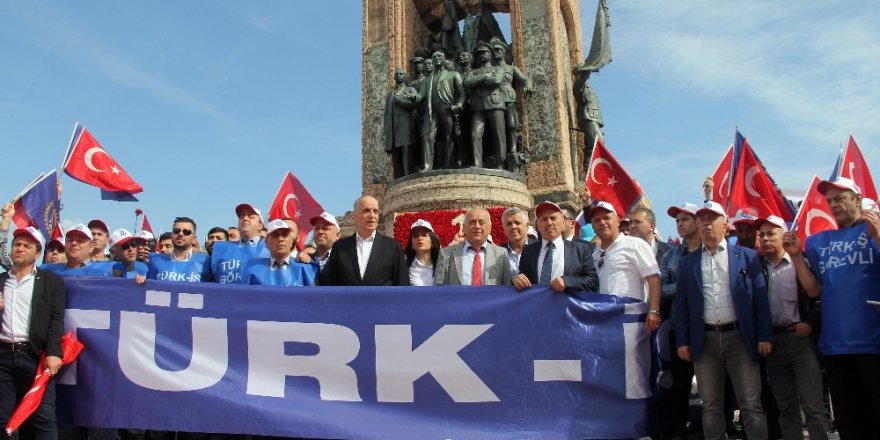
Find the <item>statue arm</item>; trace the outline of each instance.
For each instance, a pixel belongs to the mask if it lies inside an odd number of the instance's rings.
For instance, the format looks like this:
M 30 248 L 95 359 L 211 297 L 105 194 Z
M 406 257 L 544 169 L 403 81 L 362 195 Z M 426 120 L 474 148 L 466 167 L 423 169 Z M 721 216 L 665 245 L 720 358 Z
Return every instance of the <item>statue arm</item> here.
M 462 75 L 457 72 L 453 72 L 455 73 L 453 82 L 454 86 L 455 98 L 455 103 L 452 109 L 457 112 L 463 110 L 465 104 L 466 98 L 466 91 Z
M 522 85 L 524 93 L 531 94 L 533 86 L 531 79 L 523 73 L 515 66 L 513 66 L 513 76 L 514 82 Z

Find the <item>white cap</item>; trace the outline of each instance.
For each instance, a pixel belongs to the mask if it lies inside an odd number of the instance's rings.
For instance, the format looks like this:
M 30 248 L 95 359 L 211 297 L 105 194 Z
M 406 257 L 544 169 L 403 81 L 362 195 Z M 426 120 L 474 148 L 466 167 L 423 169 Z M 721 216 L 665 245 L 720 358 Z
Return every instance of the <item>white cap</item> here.
M 37 229 L 31 226 L 29 226 L 25 228 L 16 229 L 13 234 L 13 238 L 23 236 L 27 236 L 39 243 L 41 250 L 45 244 L 45 240 L 41 232 Z
M 262 215 L 260 210 L 247 203 L 241 203 L 235 208 L 235 212 L 238 217 L 241 217 L 242 212 L 251 211 L 255 213 L 262 219 Z
M 142 230 L 137 233 L 135 237 L 146 241 L 154 240 L 155 236 L 149 231 L 145 230 Z
M 861 209 L 865 211 L 872 211 L 870 210 L 877 211 L 878 209 L 878 204 L 873 200 L 869 198 L 863 196 L 861 205 Z
M 322 220 L 338 228 L 340 227 L 337 220 L 334 216 L 327 212 L 322 212 L 321 214 L 310 219 L 310 223 L 313 227 L 318 221 Z
M 718 203 L 713 201 L 708 201 L 704 206 L 704 207 L 696 211 L 695 215 L 699 216 L 700 214 L 709 212 L 717 214 L 725 218 L 727 218 L 724 208 Z
M 109 243 L 111 247 L 121 245 L 135 238 L 130 232 L 125 229 L 118 229 L 113 231 L 110 235 L 109 239 Z
M 532 236 L 530 237 L 538 238 L 538 234 L 534 227 L 530 226 L 529 226 L 527 230 L 527 236 Z
M 699 208 L 697 205 L 690 203 L 686 202 L 679 206 L 673 206 L 667 209 L 667 213 L 670 217 L 675 218 L 678 214 L 682 212 L 686 213 L 690 215 L 695 215 L 695 214 Z
M 85 225 L 80 223 L 71 227 L 65 234 L 65 240 L 71 233 L 83 235 L 85 237 L 89 240 L 93 240 L 93 236 L 90 229 Z
M 267 225 L 267 236 L 278 230 L 285 229 L 290 229 L 290 226 L 284 220 L 277 219 L 270 221 Z
M 765 223 L 781 228 L 787 232 L 788 228 L 785 222 L 782 218 L 774 215 L 771 215 L 765 218 L 759 218 L 755 220 L 753 224 L 756 229 L 761 227 Z
M 759 218 L 753 213 L 754 211 L 749 208 L 746 209 L 741 209 L 737 211 L 734 217 L 730 219 L 732 224 L 735 225 L 739 223 L 743 223 L 751 225 Z
M 817 189 L 821 194 L 825 195 L 830 186 L 836 187 L 836 188 L 844 190 L 851 190 L 857 194 L 861 194 L 861 190 L 856 183 L 852 180 L 844 177 L 839 176 L 831 180 L 823 180 L 818 184 Z
M 433 228 L 430 222 L 427 221 L 422 219 L 419 219 L 412 223 L 410 230 L 411 229 L 412 230 L 418 227 L 421 227 L 429 230 L 432 232 L 434 232 Z
M 616 213 L 616 210 L 612 204 L 608 202 L 602 201 L 594 201 L 589 210 L 588 211 L 587 216 L 591 219 L 597 213 L 601 211 L 607 212 Z

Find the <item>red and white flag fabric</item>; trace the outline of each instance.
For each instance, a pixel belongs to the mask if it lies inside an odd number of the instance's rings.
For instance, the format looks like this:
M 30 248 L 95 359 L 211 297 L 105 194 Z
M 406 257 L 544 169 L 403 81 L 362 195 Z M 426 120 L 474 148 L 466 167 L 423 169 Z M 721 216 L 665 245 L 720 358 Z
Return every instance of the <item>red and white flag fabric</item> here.
M 733 179 L 734 183 L 730 191 L 727 209 L 729 215 L 743 209 L 753 209 L 759 217 L 765 218 L 771 215 L 775 215 L 789 222 L 793 220 L 794 213 L 778 189 L 746 140 L 743 141 L 743 148 L 735 169 Z
M 313 217 L 320 215 L 325 209 L 317 202 L 295 176 L 288 170 L 268 211 L 268 220 L 288 218 L 294 220 L 299 227 L 299 239 L 296 246 L 301 249 L 308 234 L 313 228 L 309 220 Z
M 147 231 L 153 234 L 153 230 L 149 221 L 148 220 L 146 215 L 144 213 L 141 227 L 140 231 Z
M 45 352 L 39 361 L 34 382 L 31 387 L 19 403 L 9 420 L 5 428 L 7 435 L 10 436 L 16 431 L 39 406 L 45 393 L 45 389 L 50 377 L 48 370 L 45 366 Z M 73 362 L 78 356 L 84 348 L 83 344 L 76 340 L 72 331 L 64 335 L 61 340 L 62 350 L 62 365 L 67 365 Z
M 817 233 L 827 230 L 837 229 L 837 224 L 835 218 L 831 212 L 824 196 L 818 190 L 819 178 L 814 176 L 806 195 L 795 218 L 794 223 L 797 235 L 800 239 L 803 246 L 806 242 L 806 238 Z
M 878 194 L 874 182 L 869 169 L 860 149 L 852 135 L 850 135 L 846 146 L 840 157 L 836 175 L 831 177 L 844 177 L 853 180 L 862 191 L 862 195 L 871 199 L 877 202 Z
M 732 177 L 733 146 L 731 145 L 727 150 L 712 175 L 714 185 L 711 200 L 716 202 L 723 206 L 727 206 L 729 197 Z
M 641 188 L 619 163 L 604 144 L 600 137 L 595 143 L 586 179 L 586 185 L 589 189 L 594 200 L 611 203 L 617 211 L 618 216 L 623 218 L 629 211 L 642 197 L 642 192 Z
M 142 192 L 143 188 L 129 176 L 127 172 L 119 165 L 87 130 L 78 124 L 74 131 L 74 137 L 64 165 L 64 171 L 70 176 L 85 183 L 109 192 L 135 194 Z

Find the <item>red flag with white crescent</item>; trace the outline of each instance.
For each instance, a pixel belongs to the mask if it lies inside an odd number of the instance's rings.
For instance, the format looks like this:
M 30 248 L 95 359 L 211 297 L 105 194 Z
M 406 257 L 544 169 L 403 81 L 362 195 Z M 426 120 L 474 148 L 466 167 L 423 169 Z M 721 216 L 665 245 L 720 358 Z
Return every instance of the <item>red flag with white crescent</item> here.
M 87 129 L 83 128 L 80 131 L 77 127 L 74 132 L 79 131 L 79 136 L 74 142 L 64 167 L 64 171 L 70 176 L 82 182 L 110 192 L 126 192 L 130 194 L 142 193 L 143 188 L 129 176 L 127 172 L 115 161 L 90 133 Z
M 824 196 L 818 190 L 818 185 L 821 180 L 815 175 L 798 212 L 794 222 L 797 234 L 803 246 L 806 242 L 806 238 L 817 233 L 827 230 L 832 230 L 837 229 L 837 224 L 835 219 L 829 208 Z
M 288 170 L 268 211 L 268 220 L 288 218 L 294 220 L 299 227 L 299 238 L 296 246 L 301 249 L 308 234 L 313 228 L 309 220 L 313 217 L 320 215 L 325 209 L 317 202 L 295 176 Z
M 712 175 L 714 185 L 712 195 L 712 200 L 718 203 L 722 206 L 727 206 L 731 183 L 732 173 L 733 146 L 730 146 L 725 153 Z
M 742 151 L 733 178 L 734 183 L 729 196 L 728 213 L 734 213 L 741 209 L 753 209 L 759 217 L 765 218 L 771 215 L 775 215 L 789 222 L 793 220 L 794 214 L 772 180 L 748 143 L 744 140 Z
M 589 189 L 594 200 L 605 201 L 612 204 L 621 218 L 639 201 L 642 195 L 642 190 L 605 146 L 601 138 L 596 140 L 586 178 L 586 185 Z
M 854 181 L 862 191 L 862 195 L 871 199 L 877 202 L 878 194 L 874 182 L 869 169 L 860 149 L 857 144 L 852 135 L 850 135 L 847 145 L 843 153 L 843 157 L 839 169 L 839 175 Z

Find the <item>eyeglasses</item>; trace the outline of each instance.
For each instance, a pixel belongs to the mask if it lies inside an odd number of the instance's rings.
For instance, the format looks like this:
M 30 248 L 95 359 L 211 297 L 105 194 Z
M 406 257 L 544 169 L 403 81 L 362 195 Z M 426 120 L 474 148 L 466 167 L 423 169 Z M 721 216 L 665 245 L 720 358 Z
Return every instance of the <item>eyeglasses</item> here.
M 130 241 L 118 246 L 123 251 L 138 247 L 138 244 L 132 241 Z
M 181 235 L 188 236 L 192 234 L 193 232 L 192 230 L 188 229 L 176 228 L 172 228 L 172 233 L 176 235 Z
M 605 251 L 601 251 L 600 254 L 600 258 L 598 262 L 598 268 L 601 269 L 603 268 L 605 261 L 605 256 L 606 252 Z

